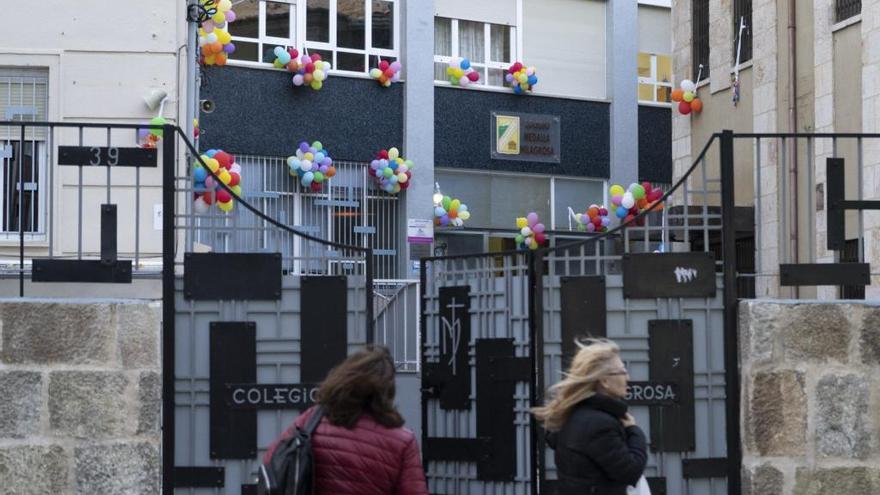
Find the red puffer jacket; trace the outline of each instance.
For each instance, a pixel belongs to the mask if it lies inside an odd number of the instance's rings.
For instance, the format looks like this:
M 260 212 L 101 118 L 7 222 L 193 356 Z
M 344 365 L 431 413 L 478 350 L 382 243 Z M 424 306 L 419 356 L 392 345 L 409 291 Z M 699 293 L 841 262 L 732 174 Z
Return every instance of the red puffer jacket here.
M 326 417 L 322 419 L 312 439 L 313 452 L 315 463 L 315 495 L 428 495 L 427 488 L 417 442 L 413 433 L 405 428 L 387 428 L 379 424 L 370 415 L 363 415 L 352 429 L 331 425 Z M 264 457 L 264 462 L 268 461 L 281 439 L 290 438 L 297 427 L 302 428 L 315 409 L 311 408 L 299 416 L 284 433 L 269 449 Z

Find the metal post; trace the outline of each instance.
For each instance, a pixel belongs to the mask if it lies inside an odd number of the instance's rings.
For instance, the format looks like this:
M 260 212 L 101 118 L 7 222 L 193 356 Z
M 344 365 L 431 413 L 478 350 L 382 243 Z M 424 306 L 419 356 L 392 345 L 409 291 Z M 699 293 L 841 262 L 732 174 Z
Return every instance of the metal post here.
M 532 379 L 529 384 L 532 407 L 541 405 L 543 398 L 544 381 L 543 364 L 543 296 L 542 277 L 543 261 L 541 256 L 536 255 L 536 252 L 530 251 L 528 255 L 528 290 L 529 312 L 528 316 L 529 338 L 531 345 L 530 353 L 532 373 Z M 543 492 L 543 481 L 545 469 L 544 460 L 545 441 L 534 415 L 530 415 L 531 447 L 531 494 L 536 495 Z
M 726 396 L 726 427 L 728 482 L 728 494 L 733 495 L 739 494 L 741 485 L 740 474 L 741 455 L 740 434 L 740 384 L 739 377 L 736 276 L 736 257 L 734 211 L 735 200 L 734 193 L 734 160 L 733 131 L 726 130 L 721 133 L 720 149 L 722 212 L 722 256 L 724 272 L 724 348 Z
M 175 150 L 176 135 L 174 125 L 165 125 L 163 129 L 163 197 L 163 254 L 162 277 L 163 296 L 162 313 L 162 359 L 163 365 L 162 388 L 163 405 L 162 414 L 162 494 L 173 495 L 174 487 L 174 444 L 175 434 L 174 411 L 175 355 L 175 209 L 175 165 L 176 161 Z
M 23 123 L 20 128 L 20 136 L 18 152 L 18 174 L 19 178 L 18 191 L 18 203 L 19 251 L 20 265 L 19 269 L 20 297 L 24 297 L 24 276 L 25 270 L 24 261 L 25 257 L 24 252 L 24 235 L 23 212 L 24 179 L 23 178 L 23 158 L 25 151 L 24 147 L 25 133 L 26 126 Z M 36 145 L 33 146 L 32 160 L 37 158 Z
M 366 336 L 367 344 L 375 344 L 374 313 L 374 291 L 373 282 L 374 278 L 373 249 L 368 249 L 365 253 L 366 258 L 365 263 L 365 273 L 366 323 Z

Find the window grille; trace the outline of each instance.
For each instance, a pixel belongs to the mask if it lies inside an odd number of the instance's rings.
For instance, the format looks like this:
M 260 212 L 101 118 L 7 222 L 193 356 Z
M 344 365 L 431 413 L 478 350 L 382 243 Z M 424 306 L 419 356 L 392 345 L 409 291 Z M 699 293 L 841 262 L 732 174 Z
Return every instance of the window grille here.
M 835 22 L 840 22 L 860 14 L 861 12 L 861 0 L 835 0 Z
M 737 49 L 740 44 L 739 39 L 741 32 L 742 42 L 740 48 L 739 59 L 739 63 L 743 63 L 752 59 L 752 31 L 751 27 L 752 15 L 752 0 L 734 0 L 733 13 L 734 32 L 733 47 L 733 51 L 734 61 L 736 61 Z M 740 30 L 741 23 L 744 23 L 745 28 L 741 31 Z
M 696 82 L 700 69 L 700 64 L 703 64 L 702 78 L 708 78 L 710 74 L 709 63 L 709 53 L 710 49 L 709 40 L 709 0 L 694 0 L 692 4 L 693 54 L 693 78 Z

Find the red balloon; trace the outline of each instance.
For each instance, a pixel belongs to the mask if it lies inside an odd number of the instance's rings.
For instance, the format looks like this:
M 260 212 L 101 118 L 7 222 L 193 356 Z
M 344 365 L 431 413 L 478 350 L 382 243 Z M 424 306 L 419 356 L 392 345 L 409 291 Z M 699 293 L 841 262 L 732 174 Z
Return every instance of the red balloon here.
M 602 221 L 600 217 L 596 216 L 591 219 L 591 221 L 596 227 L 600 227 L 602 223 Z
M 231 172 L 230 174 L 231 178 L 229 184 L 227 185 L 231 186 L 235 186 L 239 184 L 240 180 L 240 176 L 239 174 L 235 172 Z
M 395 74 L 393 70 L 389 68 L 384 71 L 385 78 L 386 77 L 389 79 L 393 78 Z
M 408 181 L 403 183 L 397 183 L 400 185 L 401 189 L 407 189 L 411 183 L 411 182 Z
M 213 193 L 211 192 L 205 192 L 202 196 L 203 201 L 210 206 L 213 202 Z
M 376 170 L 369 168 L 368 171 L 371 176 L 375 177 L 376 175 Z
M 226 203 L 232 199 L 232 197 L 229 192 L 222 188 L 216 191 L 217 201 L 222 203 Z
M 316 182 L 312 182 L 310 186 L 312 191 L 316 192 L 320 191 L 322 187 L 321 183 Z
M 542 244 L 546 241 L 546 237 L 544 233 L 535 233 L 535 239 L 538 244 Z
M 690 113 L 691 111 L 691 104 L 685 101 L 681 101 L 679 104 L 679 111 L 682 115 L 686 115 Z
M 231 155 L 223 151 L 219 151 L 212 157 L 219 163 L 221 167 L 228 169 L 231 164 L 233 163 Z
M 521 70 L 523 67 L 522 63 L 520 62 L 516 62 L 513 66 L 513 72 L 517 72 Z
M 322 60 L 322 58 L 319 53 L 313 53 L 310 57 L 313 63 L 314 62 Z
M 382 150 L 381 152 L 380 150 L 379 157 L 381 159 L 388 159 L 388 154 L 387 150 Z
M 297 49 L 293 48 L 289 48 L 288 51 L 291 57 L 291 59 L 295 59 L 299 57 L 299 53 Z
M 315 69 L 315 64 L 313 63 L 308 63 L 310 64 L 306 64 L 305 69 L 307 73 L 313 73 Z
M 479 78 L 479 73 L 475 71 L 473 71 L 467 74 L 467 78 L 472 82 L 476 82 Z
M 383 60 L 379 63 L 379 69 L 384 72 L 385 71 L 389 68 L 390 64 L 387 61 Z
M 644 181 L 642 184 L 643 189 L 647 192 L 645 193 L 650 193 L 653 189 L 651 183 L 648 181 Z

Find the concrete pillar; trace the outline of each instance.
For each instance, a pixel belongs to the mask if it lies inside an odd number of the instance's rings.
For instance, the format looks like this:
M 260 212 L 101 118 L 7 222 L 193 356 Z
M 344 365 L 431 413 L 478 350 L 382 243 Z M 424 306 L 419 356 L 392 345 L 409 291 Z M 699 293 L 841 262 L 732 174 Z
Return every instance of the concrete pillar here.
M 401 39 L 403 44 L 401 52 L 404 66 L 404 135 L 403 152 L 407 158 L 414 161 L 413 182 L 404 195 L 404 205 L 400 220 L 401 252 L 399 258 L 401 275 L 405 278 L 418 278 L 419 274 L 410 261 L 410 247 L 406 242 L 407 218 L 432 219 L 433 211 L 431 200 L 434 181 L 434 136 L 433 29 L 433 0 L 410 0 L 402 3 L 403 28 Z
M 608 96 L 611 101 L 610 114 L 611 133 L 610 138 L 610 183 L 619 183 L 625 187 L 638 179 L 638 125 L 637 72 L 638 37 L 633 31 L 638 24 L 638 3 L 633 1 L 613 1 L 607 3 L 607 60 Z

